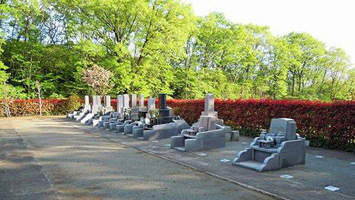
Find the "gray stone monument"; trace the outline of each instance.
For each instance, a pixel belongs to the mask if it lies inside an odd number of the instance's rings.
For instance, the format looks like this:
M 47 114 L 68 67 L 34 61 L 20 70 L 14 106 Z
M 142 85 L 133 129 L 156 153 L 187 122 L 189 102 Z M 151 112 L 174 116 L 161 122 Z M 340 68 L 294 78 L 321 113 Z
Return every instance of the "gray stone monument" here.
M 160 104 L 159 115 L 158 124 L 153 126 L 152 128 L 146 129 L 143 132 L 143 137 L 137 136 L 139 139 L 150 140 L 157 140 L 165 138 L 170 138 L 171 136 L 175 136 L 181 131 L 184 129 L 188 128 L 190 126 L 182 119 L 173 119 L 173 116 L 172 109 L 167 107 L 166 100 L 166 94 L 160 94 Z
M 84 112 L 92 110 L 91 109 L 91 108 L 89 100 L 89 96 L 88 95 L 84 95 L 86 96 L 83 98 L 85 98 L 84 111 Z
M 105 98 L 105 108 L 104 112 L 105 114 L 113 111 L 113 107 L 111 105 L 111 99 L 110 95 L 106 95 Z
M 102 106 L 101 96 L 100 95 L 96 95 L 97 103 L 98 105 Z
M 133 136 L 133 132 L 135 127 L 139 127 L 141 123 L 139 120 L 146 118 L 147 108 L 148 107 L 144 106 L 144 95 L 138 95 L 138 99 L 139 105 L 135 107 L 132 107 L 131 112 L 131 119 L 135 122 L 127 124 L 124 128 L 124 134 L 131 136 Z
M 123 95 L 117 95 L 117 113 L 122 114 L 123 112 Z
M 155 104 L 155 98 L 149 98 L 147 104 L 148 102 L 147 109 L 147 117 L 150 118 L 153 116 L 150 116 L 150 110 L 156 109 Z
M 125 115 L 125 113 L 127 113 L 130 109 L 130 99 L 128 94 L 124 94 L 123 97 L 123 115 Z M 124 116 L 125 119 L 130 119 L 130 116 L 127 117 L 129 118 L 127 118 Z
M 99 96 L 94 95 L 93 97 L 92 95 L 93 103 L 92 108 L 92 112 L 93 114 L 97 114 L 98 113 L 101 106 L 101 100 Z
M 213 94 L 207 94 L 205 98 L 205 105 L 204 110 L 201 114 L 200 118 L 197 123 L 193 124 L 193 126 L 189 129 L 182 130 L 181 135 L 171 137 L 171 147 L 179 150 L 191 152 L 192 151 L 198 151 L 211 149 L 216 148 L 225 147 L 225 142 L 226 128 L 223 124 L 223 120 L 217 118 L 218 113 L 214 111 L 214 103 Z
M 155 103 L 155 98 L 149 98 L 148 101 L 148 110 L 151 110 L 156 108 Z
M 125 109 L 129 108 L 129 95 L 125 94 L 126 95 L 117 95 L 117 112 L 116 119 L 110 120 L 108 127 L 111 131 L 116 131 L 117 125 L 118 125 L 124 121 L 124 115 Z
M 239 152 L 237 156 L 232 163 L 238 166 L 253 169 L 259 171 L 267 171 L 276 170 L 287 167 L 292 166 L 299 164 L 305 164 L 305 139 L 300 137 L 296 132 L 296 123 L 293 119 L 287 118 L 275 118 L 277 119 L 272 119 L 269 131 L 269 133 L 263 131 L 260 135 L 260 137 L 256 137 L 249 147 L 243 151 Z
M 138 95 L 139 106 L 138 107 L 138 117 L 139 119 L 144 118 L 146 117 L 147 109 L 147 108 L 144 104 L 144 95 L 140 94 L 141 95 Z
M 131 97 L 131 107 L 136 107 L 137 105 L 137 95 L 136 94 L 132 94 Z
M 143 107 L 144 105 L 144 95 L 141 94 L 139 95 L 138 96 L 139 107 Z
M 139 107 L 137 105 L 137 96 L 136 94 L 132 94 L 131 97 L 131 112 L 130 119 L 133 120 L 138 120 L 139 118 Z
M 170 109 L 167 107 L 166 98 L 166 94 L 162 93 L 159 97 L 160 101 L 159 116 L 158 123 L 160 124 L 164 124 L 172 122 L 173 117 L 172 114 L 172 109 Z
M 114 123 L 112 124 L 110 124 L 110 130 L 117 132 L 117 133 L 124 132 L 124 126 L 131 123 L 130 116 L 130 115 L 126 113 L 129 113 L 130 111 L 130 99 L 128 94 L 124 94 L 123 97 L 123 104 L 121 117 Z
M 93 117 L 99 112 L 101 105 L 99 105 L 99 103 L 98 99 L 96 95 L 93 95 L 92 98 L 92 108 L 90 113 L 89 113 L 81 119 L 80 118 L 80 122 L 83 124 L 85 124 L 89 121 L 92 120 Z

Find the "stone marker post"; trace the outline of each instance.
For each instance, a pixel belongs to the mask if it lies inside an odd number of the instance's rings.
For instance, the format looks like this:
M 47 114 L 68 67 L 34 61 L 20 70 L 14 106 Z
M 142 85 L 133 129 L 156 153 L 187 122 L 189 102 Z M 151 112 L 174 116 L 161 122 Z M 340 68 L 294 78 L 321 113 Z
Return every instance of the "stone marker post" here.
M 123 107 L 124 109 L 129 108 L 129 95 L 128 94 L 124 94 L 123 97 Z
M 217 118 L 218 113 L 214 111 L 214 99 L 213 94 L 209 93 L 207 95 L 206 93 L 205 100 L 204 111 L 200 114 L 202 115 L 211 116 L 215 116 Z
M 172 122 L 172 117 L 170 113 L 170 109 L 167 108 L 166 98 L 166 94 L 162 93 L 164 94 L 160 94 L 160 101 L 159 118 L 159 124 L 164 124 Z
M 91 109 L 90 105 L 89 96 L 87 95 L 85 95 L 84 100 L 85 98 L 84 110 L 83 108 L 84 112 L 91 110 L 89 109 Z
M 139 95 L 138 96 L 139 107 L 143 107 L 144 105 L 144 95 L 141 94 Z
M 123 95 L 117 95 L 117 112 L 121 114 L 122 112 L 123 114 Z
M 131 97 L 131 106 L 132 108 L 137 106 L 137 95 L 136 94 L 132 94 Z
M 106 95 L 105 98 L 105 107 L 111 107 L 111 99 L 110 95 Z

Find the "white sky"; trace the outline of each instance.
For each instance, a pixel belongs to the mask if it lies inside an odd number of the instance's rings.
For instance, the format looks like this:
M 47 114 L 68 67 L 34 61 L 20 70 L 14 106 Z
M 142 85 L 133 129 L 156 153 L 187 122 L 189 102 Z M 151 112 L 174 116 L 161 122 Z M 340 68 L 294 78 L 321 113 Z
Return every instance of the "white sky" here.
M 211 12 L 217 11 L 225 14 L 226 18 L 236 23 L 241 23 L 245 24 L 250 23 L 269 26 L 272 32 L 277 35 L 283 35 L 293 31 L 300 32 L 306 32 L 312 35 L 319 40 L 323 42 L 329 47 L 339 47 L 346 51 L 351 58 L 352 63 L 355 63 L 355 0 L 180 0 L 191 5 L 197 15 L 204 16 Z

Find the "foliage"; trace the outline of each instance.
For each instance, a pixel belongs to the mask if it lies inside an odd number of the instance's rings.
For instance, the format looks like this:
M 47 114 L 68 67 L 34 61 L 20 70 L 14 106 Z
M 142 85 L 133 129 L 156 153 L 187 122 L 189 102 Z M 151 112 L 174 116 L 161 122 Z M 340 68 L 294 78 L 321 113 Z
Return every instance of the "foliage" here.
M 97 65 L 93 65 L 91 68 L 83 71 L 83 81 L 87 83 L 89 86 L 93 88 L 96 93 L 96 94 L 103 95 L 107 94 L 107 92 L 109 92 L 112 87 L 110 80 L 111 72 Z
M 159 110 L 157 109 L 151 109 L 150 111 L 149 109 L 149 114 L 151 118 L 159 118 Z
M 338 101 L 331 103 L 327 103 L 316 101 L 284 100 L 252 100 L 254 99 L 244 100 L 215 100 L 215 108 L 218 113 L 218 117 L 224 120 L 225 124 L 229 125 L 240 130 L 242 135 L 250 136 L 254 137 L 259 135 L 261 129 L 268 129 L 272 118 L 294 118 L 297 124 L 297 133 L 311 141 L 311 146 L 322 147 L 355 152 L 355 101 Z M 186 120 L 190 124 L 197 121 L 204 108 L 204 100 L 167 100 L 168 105 L 179 111 L 176 115 L 179 115 Z
M 9 101 L 9 105 L 11 113 L 11 116 L 24 116 L 39 115 L 40 112 L 39 107 L 39 99 L 31 99 L 29 100 L 11 100 Z M 66 105 L 66 100 L 50 99 L 42 99 L 42 110 L 43 114 L 48 115 L 52 115 L 65 114 L 66 108 L 65 103 Z M 4 116 L 4 110 L 0 108 L 0 116 Z M 0 103 L 4 102 L 0 99 Z
M 74 110 L 76 110 L 81 106 L 82 102 L 80 98 L 81 97 L 79 97 L 75 95 L 71 95 L 73 96 L 69 96 L 66 100 L 65 105 L 65 112 L 70 112 Z
M 232 98 L 310 99 L 327 101 L 336 100 L 355 100 L 355 71 L 347 55 L 342 49 L 334 47 L 327 48 L 324 43 L 306 33 L 290 33 L 280 37 L 271 34 L 269 27 L 247 24 L 232 23 L 222 13 L 211 13 L 204 17 L 195 16 L 191 7 L 177 0 L 91 0 L 83 1 L 61 0 L 2 0 L 0 4 L 0 53 L 0 79 L 6 79 L 6 86 L 2 80 L 2 88 L 6 89 L 8 98 L 36 98 L 36 80 L 42 84 L 41 92 L 44 98 L 101 93 L 141 93 L 147 96 L 163 92 L 175 98 L 194 99 L 203 97 L 206 92 L 213 92 L 217 98 Z M 112 90 L 95 91 L 82 80 L 83 71 L 87 71 L 89 66 L 103 66 L 112 73 L 110 80 Z M 5 98 L 2 91 L 0 98 Z

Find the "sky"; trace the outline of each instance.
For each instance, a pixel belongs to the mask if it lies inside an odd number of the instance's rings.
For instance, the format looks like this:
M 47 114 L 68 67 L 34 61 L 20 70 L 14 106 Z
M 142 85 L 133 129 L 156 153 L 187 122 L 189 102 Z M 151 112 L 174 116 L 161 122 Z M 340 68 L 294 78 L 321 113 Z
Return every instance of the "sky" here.
M 327 47 L 340 47 L 349 55 L 354 67 L 355 59 L 355 0 L 180 0 L 183 2 L 191 5 L 196 14 L 200 16 L 205 16 L 211 12 L 223 12 L 227 19 L 233 22 L 246 24 L 250 23 L 269 26 L 273 34 L 282 35 L 292 32 L 305 32 L 310 34 L 327 45 Z

